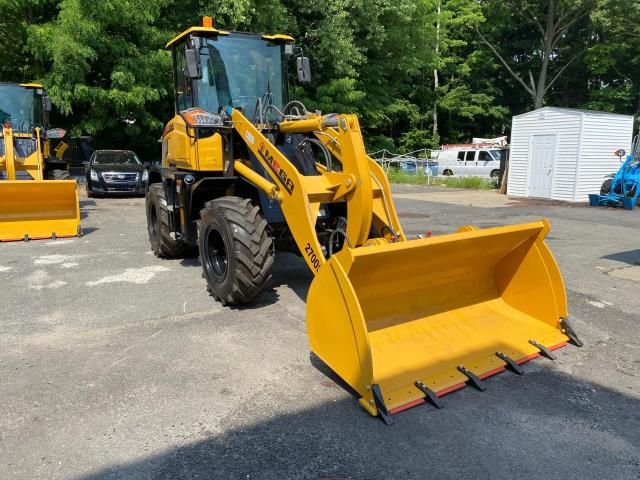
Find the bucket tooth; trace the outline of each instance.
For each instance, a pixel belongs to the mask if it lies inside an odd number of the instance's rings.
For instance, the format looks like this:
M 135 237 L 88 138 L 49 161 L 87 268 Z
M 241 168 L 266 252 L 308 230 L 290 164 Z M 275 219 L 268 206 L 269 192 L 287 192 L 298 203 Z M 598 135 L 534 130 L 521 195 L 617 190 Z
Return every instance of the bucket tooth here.
M 476 375 L 472 372 L 463 366 L 458 366 L 457 368 L 459 372 L 466 376 L 470 382 L 474 387 L 480 391 L 486 391 L 486 386 L 482 380 Z
M 556 358 L 555 357 L 548 348 L 536 341 L 536 340 L 531 339 L 530 338 L 529 343 L 539 349 L 540 353 L 540 355 L 545 357 L 550 360 L 555 360 Z
M 430 389 L 423 383 L 417 380 L 414 385 L 419 390 L 425 395 L 425 398 L 429 400 L 436 408 L 440 409 L 444 407 L 443 403 L 440 400 L 436 393 Z
M 519 375 L 523 375 L 525 373 L 518 363 L 502 352 L 498 351 L 495 355 L 506 363 L 506 367 L 510 370 Z
M 371 390 L 374 399 L 375 405 L 381 418 L 385 423 L 387 425 L 391 425 L 395 423 L 390 414 L 385 404 L 379 385 L 375 384 L 371 385 Z
M 572 326 L 567 318 L 562 317 L 560 320 L 560 325 L 562 333 L 563 333 L 569 337 L 569 342 L 578 347 L 582 347 L 584 345 L 575 332 Z

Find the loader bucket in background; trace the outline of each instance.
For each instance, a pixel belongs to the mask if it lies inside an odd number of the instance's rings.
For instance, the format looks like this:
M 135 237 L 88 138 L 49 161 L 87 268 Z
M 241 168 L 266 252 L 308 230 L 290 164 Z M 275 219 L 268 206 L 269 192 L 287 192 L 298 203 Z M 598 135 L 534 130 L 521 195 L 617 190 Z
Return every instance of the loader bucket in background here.
M 354 389 L 360 397 L 360 403 L 373 415 L 380 413 L 387 422 L 389 414 L 422 403 L 429 394 L 440 396 L 462 387 L 474 376 L 481 379 L 504 370 L 509 363 L 497 355 L 521 364 L 542 352 L 567 344 L 568 337 L 561 332 L 560 318 L 567 315 L 566 295 L 562 278 L 555 260 L 543 240 L 549 229 L 548 221 L 543 220 L 532 223 L 479 230 L 468 226 L 453 234 L 389 244 L 342 250 L 330 258 L 312 281 L 307 300 L 307 327 L 312 351 Z
M 49 180 L 37 181 L 21 180 L 13 181 L 0 181 L 0 241 L 76 236 L 80 233 L 80 216 L 76 182 L 69 180 Z

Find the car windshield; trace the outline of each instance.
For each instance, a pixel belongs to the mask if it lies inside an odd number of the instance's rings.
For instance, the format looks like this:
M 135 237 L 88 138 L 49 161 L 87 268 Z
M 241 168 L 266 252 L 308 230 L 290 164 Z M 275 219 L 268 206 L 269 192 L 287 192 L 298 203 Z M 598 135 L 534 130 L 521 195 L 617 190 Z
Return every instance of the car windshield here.
M 506 153 L 506 150 L 491 150 L 490 152 L 492 156 L 493 156 L 495 160 L 501 160 L 505 157 Z
M 0 84 L 0 123 L 3 123 L 6 119 L 10 120 L 13 129 L 21 132 L 28 132 L 36 126 L 41 126 L 41 103 L 37 94 L 36 90 L 17 85 L 7 84 Z
M 268 42 L 254 35 L 232 33 L 231 35 L 207 39 L 204 47 L 199 50 L 202 68 L 202 78 L 196 82 L 198 106 L 212 112 L 219 112 L 220 108 L 231 105 L 242 110 L 248 118 L 255 118 L 257 102 L 270 103 L 281 109 L 283 105 L 286 77 L 283 71 L 282 49 L 280 45 Z
M 100 152 L 96 153 L 93 163 L 105 165 L 106 164 L 111 165 L 115 164 L 120 165 L 137 165 L 141 164 L 140 160 L 137 157 L 133 152 L 109 151 L 105 152 Z

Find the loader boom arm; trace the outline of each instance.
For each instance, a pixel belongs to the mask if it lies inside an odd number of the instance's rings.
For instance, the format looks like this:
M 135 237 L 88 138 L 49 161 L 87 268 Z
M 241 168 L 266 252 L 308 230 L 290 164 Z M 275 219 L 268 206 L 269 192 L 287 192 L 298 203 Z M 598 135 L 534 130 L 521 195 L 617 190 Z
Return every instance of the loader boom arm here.
M 298 248 L 314 275 L 326 261 L 315 228 L 321 203 L 346 202 L 347 210 L 346 243 L 352 247 L 362 246 L 369 240 L 373 224 L 385 237 L 385 241 L 405 240 L 391 198 L 389 185 L 384 173 L 377 164 L 367 156 L 357 119 L 354 115 L 341 115 L 337 117 L 336 128 L 325 126 L 323 116 L 313 116 L 309 119 L 283 122 L 279 127 L 282 132 L 314 133 L 342 164 L 342 172 L 330 171 L 318 165 L 318 176 L 304 176 L 240 111 L 232 110 L 231 117 L 235 129 L 265 169 L 272 181 L 264 180 L 246 165 L 236 159 L 236 172 L 263 191 L 273 200 L 279 202 Z

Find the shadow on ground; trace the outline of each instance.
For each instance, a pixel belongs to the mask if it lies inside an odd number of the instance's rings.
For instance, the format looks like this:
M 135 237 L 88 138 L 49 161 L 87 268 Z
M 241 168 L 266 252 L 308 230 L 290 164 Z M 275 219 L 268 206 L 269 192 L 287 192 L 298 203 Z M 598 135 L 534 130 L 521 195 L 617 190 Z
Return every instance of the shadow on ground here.
M 468 388 L 444 398 L 446 406 L 442 411 L 423 405 L 397 415 L 395 425 L 388 427 L 359 408 L 355 400 L 347 399 L 288 414 L 269 416 L 263 396 L 255 396 L 255 402 L 224 421 L 232 425 L 227 433 L 140 459 L 133 463 L 115 466 L 80 477 L 84 480 L 205 478 L 220 479 L 388 479 L 461 478 L 478 479 L 546 478 L 636 478 L 640 471 L 640 420 L 636 413 L 640 407 L 640 400 L 590 383 L 580 381 L 551 369 L 539 368 L 522 377 L 502 375 L 487 382 L 490 389 L 483 394 Z M 482 396 L 492 396 L 490 403 Z M 261 421 L 251 422 L 256 415 Z
M 615 253 L 601 257 L 601 258 L 606 259 L 612 260 L 633 265 L 640 265 L 640 249 L 633 250 Z

